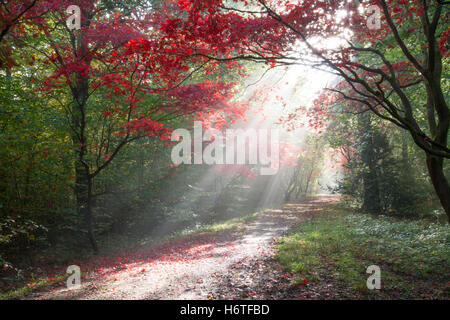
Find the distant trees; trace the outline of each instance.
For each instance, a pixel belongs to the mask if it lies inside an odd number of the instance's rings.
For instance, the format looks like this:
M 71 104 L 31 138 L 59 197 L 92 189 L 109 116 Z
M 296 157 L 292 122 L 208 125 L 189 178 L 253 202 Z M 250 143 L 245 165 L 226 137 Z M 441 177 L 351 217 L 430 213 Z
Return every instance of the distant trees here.
M 343 162 L 342 175 L 336 190 L 345 195 L 349 195 L 357 199 L 364 211 L 376 214 L 388 214 L 410 216 L 423 214 L 420 209 L 421 205 L 432 193 L 431 185 L 426 180 L 426 171 L 421 154 L 406 134 L 391 125 L 386 125 L 366 110 L 356 114 L 349 112 L 345 104 L 335 104 L 333 111 L 335 115 L 330 122 L 326 135 L 331 147 L 340 152 Z
M 325 140 L 316 136 L 308 136 L 303 143 L 302 149 L 298 155 L 296 161 L 296 165 L 293 167 L 287 168 L 281 173 L 284 184 L 283 186 L 284 194 L 284 202 L 300 200 L 303 197 L 312 194 L 318 190 L 319 188 L 318 182 L 322 175 L 324 168 L 324 152 L 326 148 L 324 148 Z M 324 189 L 328 186 L 320 186 Z

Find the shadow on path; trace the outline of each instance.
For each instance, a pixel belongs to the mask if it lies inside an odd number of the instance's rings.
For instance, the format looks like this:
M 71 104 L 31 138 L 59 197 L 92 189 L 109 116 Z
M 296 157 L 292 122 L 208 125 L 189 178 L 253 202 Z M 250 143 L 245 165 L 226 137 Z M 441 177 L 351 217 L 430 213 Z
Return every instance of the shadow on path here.
M 188 236 L 166 242 L 160 245 L 138 250 L 121 256 L 99 258 L 93 263 L 94 269 L 82 281 L 82 288 L 75 290 L 68 290 L 63 286 L 55 288 L 48 292 L 34 293 L 28 298 L 35 299 L 241 299 L 245 298 L 266 299 L 282 298 L 283 286 L 289 282 L 278 269 L 273 258 L 275 241 L 296 225 L 310 218 L 326 204 L 338 199 L 324 196 L 307 199 L 299 203 L 286 204 L 281 210 L 267 210 L 256 220 L 245 227 L 236 231 L 215 235 Z M 92 269 L 92 265 L 88 266 L 81 265 L 81 270 Z

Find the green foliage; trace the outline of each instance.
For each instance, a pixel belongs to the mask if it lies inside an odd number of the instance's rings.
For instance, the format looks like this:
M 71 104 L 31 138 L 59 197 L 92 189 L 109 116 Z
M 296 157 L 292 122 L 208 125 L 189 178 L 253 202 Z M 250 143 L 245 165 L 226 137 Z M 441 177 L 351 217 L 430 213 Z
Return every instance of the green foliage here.
M 429 202 L 436 202 L 436 198 L 426 172 L 426 166 L 423 154 L 406 133 L 373 117 L 367 113 L 355 116 L 343 113 L 336 120 L 331 123 L 327 136 L 331 146 L 339 150 L 344 157 L 344 168 L 342 176 L 334 191 L 353 198 L 364 210 L 371 213 L 413 217 L 432 216 L 432 210 L 420 210 L 423 204 L 429 206 Z M 334 135 L 335 130 L 342 131 L 341 135 Z

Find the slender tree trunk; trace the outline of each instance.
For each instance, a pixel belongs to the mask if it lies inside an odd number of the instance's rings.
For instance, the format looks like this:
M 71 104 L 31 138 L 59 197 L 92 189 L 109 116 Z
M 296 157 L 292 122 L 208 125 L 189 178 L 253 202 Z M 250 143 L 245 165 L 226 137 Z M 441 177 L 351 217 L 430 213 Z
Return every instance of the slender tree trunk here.
M 294 184 L 294 186 L 290 185 L 288 190 L 286 192 L 284 198 L 284 202 L 288 202 L 290 200 L 293 190 L 294 192 L 295 186 Z
M 81 228 L 86 228 L 88 238 L 95 255 L 98 253 L 98 247 L 94 237 L 93 224 L 93 196 L 92 198 L 93 179 L 90 175 L 90 170 L 89 166 L 86 162 L 85 157 L 87 150 L 86 123 L 85 113 L 86 111 L 86 104 L 88 97 L 88 78 L 81 77 L 76 87 L 72 89 L 75 102 L 72 113 L 72 127 L 76 129 L 73 133 L 72 140 L 76 151 L 75 154 L 75 194 L 77 205 L 77 212 L 80 219 Z
M 94 252 L 94 254 L 98 254 L 98 247 L 95 238 L 93 228 L 93 198 L 92 194 L 93 184 L 93 180 L 86 171 L 80 161 L 76 161 L 75 168 L 76 175 L 76 179 L 75 194 L 77 206 L 77 211 L 80 221 L 80 228 L 86 230 L 88 238 Z
M 303 191 L 302 185 L 303 185 L 303 176 L 302 174 L 302 179 L 300 180 L 299 181 L 298 186 L 295 197 L 295 200 L 298 200 L 299 199 L 301 194 Z
M 367 111 L 359 115 L 359 126 L 362 128 L 363 132 L 360 139 L 361 151 L 361 159 L 363 167 L 362 180 L 363 178 L 363 203 L 362 207 L 364 211 L 371 213 L 380 213 L 381 209 L 379 188 L 378 181 L 373 139 L 373 131 L 371 124 L 370 114 Z
M 298 181 L 298 177 L 295 171 L 294 171 L 293 175 L 290 179 L 288 185 L 288 186 L 286 189 L 284 198 L 284 202 L 288 202 L 291 198 L 291 196 L 293 192 L 296 188 Z
M 82 226 L 83 222 L 84 213 L 87 207 L 87 195 L 88 181 L 86 177 L 84 169 L 79 161 L 75 161 L 75 194 L 77 210 L 80 226 Z
M 309 186 L 311 181 L 311 178 L 314 170 L 314 166 L 311 170 L 307 179 L 307 181 L 305 189 L 305 195 L 307 195 L 309 190 Z
M 93 221 L 92 204 L 93 196 L 92 198 L 93 180 L 92 178 L 88 178 L 88 185 L 87 204 L 86 217 L 87 227 L 88 237 L 94 252 L 94 254 L 98 254 L 98 248 L 97 243 L 95 239 L 93 228 Z
M 82 222 L 82 226 L 86 228 L 88 238 L 95 255 L 98 253 L 98 247 L 94 236 L 93 223 L 93 177 L 91 176 L 90 167 L 86 160 L 88 140 L 87 124 L 86 121 L 87 104 L 89 97 L 89 76 L 78 74 L 77 79 L 71 89 L 74 100 L 72 112 L 72 139 L 76 153 L 75 167 L 76 181 L 75 195 L 77 200 L 77 208 L 79 217 Z M 88 65 L 91 64 L 90 50 L 85 42 L 81 33 L 77 36 L 77 40 L 74 44 L 73 50 L 80 56 L 84 58 L 84 62 Z M 86 17 L 86 21 L 82 22 L 84 26 L 88 27 L 92 17 L 92 12 L 82 11 Z

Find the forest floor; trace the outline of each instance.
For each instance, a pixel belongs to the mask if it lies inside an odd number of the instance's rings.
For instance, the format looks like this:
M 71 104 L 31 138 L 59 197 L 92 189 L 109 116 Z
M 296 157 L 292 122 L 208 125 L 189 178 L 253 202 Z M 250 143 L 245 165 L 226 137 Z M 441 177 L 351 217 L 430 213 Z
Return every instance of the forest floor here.
M 275 299 L 298 298 L 290 292 L 291 281 L 275 260 L 275 249 L 276 241 L 296 225 L 311 218 L 319 208 L 336 199 L 332 197 L 311 198 L 303 203 L 286 205 L 282 210 L 266 210 L 248 225 L 223 232 L 200 234 L 180 237 L 150 248 L 143 248 L 131 253 L 114 258 L 106 258 L 98 268 L 85 275 L 81 264 L 82 284 L 81 289 L 69 290 L 61 283 L 43 291 L 30 293 L 26 299 L 247 299 Z
M 308 199 L 300 203 L 287 204 L 280 210 L 266 210 L 250 218 L 246 218 L 191 234 L 178 236 L 157 244 L 146 244 L 119 254 L 94 257 L 89 261 L 75 263 L 81 267 L 81 288 L 68 290 L 64 281 L 58 280 L 52 285 L 34 288 L 25 294 L 8 298 L 33 299 L 196 299 L 202 300 L 233 299 L 449 299 L 450 261 L 448 246 L 450 232 L 448 226 L 430 225 L 408 220 L 404 221 L 386 217 L 377 217 L 356 213 L 339 203 L 338 198 L 322 196 Z M 374 264 L 380 266 L 382 283 L 380 290 L 368 290 L 366 280 L 370 275 L 366 273 L 367 267 Z

